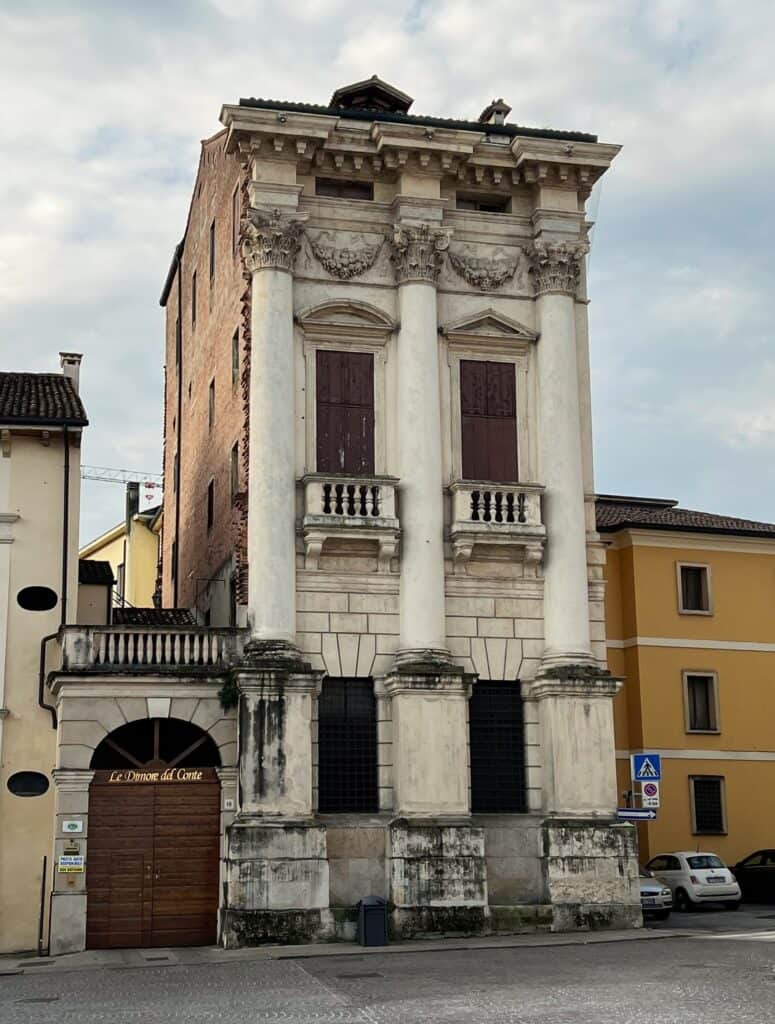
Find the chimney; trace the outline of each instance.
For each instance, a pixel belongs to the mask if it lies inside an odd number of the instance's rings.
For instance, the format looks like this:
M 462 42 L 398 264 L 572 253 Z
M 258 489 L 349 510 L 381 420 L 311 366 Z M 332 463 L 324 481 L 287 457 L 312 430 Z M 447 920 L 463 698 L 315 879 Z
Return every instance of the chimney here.
M 131 529 L 131 523 L 133 518 L 139 513 L 140 495 L 140 484 L 136 481 L 129 481 L 126 487 L 126 528 L 128 536 Z
M 512 108 L 506 104 L 502 98 L 495 99 L 483 110 L 478 119 L 480 123 L 496 125 L 504 125 L 506 116 L 510 113 Z
M 82 359 L 82 354 L 78 353 L 64 352 L 60 352 L 60 362 L 63 375 L 71 380 L 75 392 L 79 394 L 79 384 L 80 366 Z

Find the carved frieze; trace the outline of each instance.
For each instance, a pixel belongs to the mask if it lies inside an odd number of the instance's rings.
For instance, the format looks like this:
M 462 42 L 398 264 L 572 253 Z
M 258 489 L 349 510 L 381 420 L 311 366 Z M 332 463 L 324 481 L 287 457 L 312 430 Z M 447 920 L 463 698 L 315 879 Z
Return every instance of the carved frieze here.
M 314 256 L 329 274 L 343 280 L 348 280 L 367 272 L 374 264 L 385 240 L 381 237 L 372 242 L 363 234 L 354 235 L 348 245 L 337 246 L 334 236 L 331 232 L 323 232 L 314 237 L 308 235 L 310 248 Z
M 435 284 L 444 263 L 445 255 L 449 247 L 449 231 L 427 223 L 408 225 L 395 225 L 393 237 L 390 241 L 391 249 L 391 258 L 398 282 L 423 281 Z
M 589 250 L 588 244 L 582 240 L 566 242 L 551 242 L 536 240 L 527 250 L 527 255 L 530 262 L 530 272 L 533 279 L 537 295 L 553 292 L 575 294 L 579 283 L 582 261 Z
M 292 217 L 283 214 L 278 208 L 267 210 L 252 208 L 243 219 L 241 225 L 241 252 L 246 272 L 251 273 L 264 269 L 293 270 L 295 259 L 300 247 L 304 218 L 296 216 Z
M 510 255 L 502 248 L 497 248 L 489 255 L 478 255 L 469 245 L 461 248 L 450 248 L 449 253 L 450 263 L 456 273 L 471 285 L 483 291 L 495 291 L 514 276 L 519 262 L 519 255 Z

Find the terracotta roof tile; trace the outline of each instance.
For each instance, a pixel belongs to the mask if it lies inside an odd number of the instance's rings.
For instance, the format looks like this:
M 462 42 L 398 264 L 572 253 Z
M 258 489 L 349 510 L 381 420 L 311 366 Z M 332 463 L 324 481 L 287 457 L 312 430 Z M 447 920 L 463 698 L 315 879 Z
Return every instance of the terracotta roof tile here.
M 114 608 L 112 617 L 114 625 L 144 626 L 194 627 L 196 623 L 189 609 L 165 609 L 150 607 L 148 608 Z
M 0 423 L 12 423 L 42 425 L 62 425 L 85 426 L 88 422 L 84 407 L 70 379 L 61 374 L 41 373 L 0 372 Z
M 607 495 L 600 495 L 596 503 L 596 518 L 598 532 L 609 533 L 628 528 L 731 534 L 775 537 L 775 524 L 709 513 L 677 507 L 676 501 Z
M 115 581 L 110 563 L 106 561 L 99 560 L 81 559 L 79 562 L 79 583 L 84 584 L 109 585 L 112 586 Z

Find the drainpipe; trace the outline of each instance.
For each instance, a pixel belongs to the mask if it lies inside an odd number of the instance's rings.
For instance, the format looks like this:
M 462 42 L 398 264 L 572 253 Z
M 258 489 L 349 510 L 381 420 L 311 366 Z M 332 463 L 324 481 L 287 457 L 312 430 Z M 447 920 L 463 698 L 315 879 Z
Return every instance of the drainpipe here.
M 63 506 L 62 578 L 60 602 L 60 630 L 45 636 L 41 639 L 39 670 L 38 703 L 42 709 L 49 711 L 52 719 L 52 728 L 57 729 L 57 715 L 55 706 L 44 703 L 46 675 L 45 671 L 46 655 L 46 649 L 49 642 L 58 637 L 61 629 L 66 625 L 67 619 L 68 559 L 69 537 L 69 523 L 70 501 L 69 493 L 70 479 L 70 440 L 66 424 L 63 428 L 64 461 Z

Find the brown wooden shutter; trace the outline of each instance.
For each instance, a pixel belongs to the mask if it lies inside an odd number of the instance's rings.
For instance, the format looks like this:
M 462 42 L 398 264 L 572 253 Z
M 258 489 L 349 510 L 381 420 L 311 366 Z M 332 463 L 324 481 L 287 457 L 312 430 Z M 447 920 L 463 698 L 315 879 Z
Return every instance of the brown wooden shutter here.
M 515 371 L 513 363 L 464 360 L 460 363 L 463 479 L 499 482 L 510 482 L 517 480 L 517 447 L 516 424 Z
M 369 353 L 318 350 L 316 364 L 317 410 L 317 468 L 319 472 L 374 475 L 374 422 L 373 355 Z

